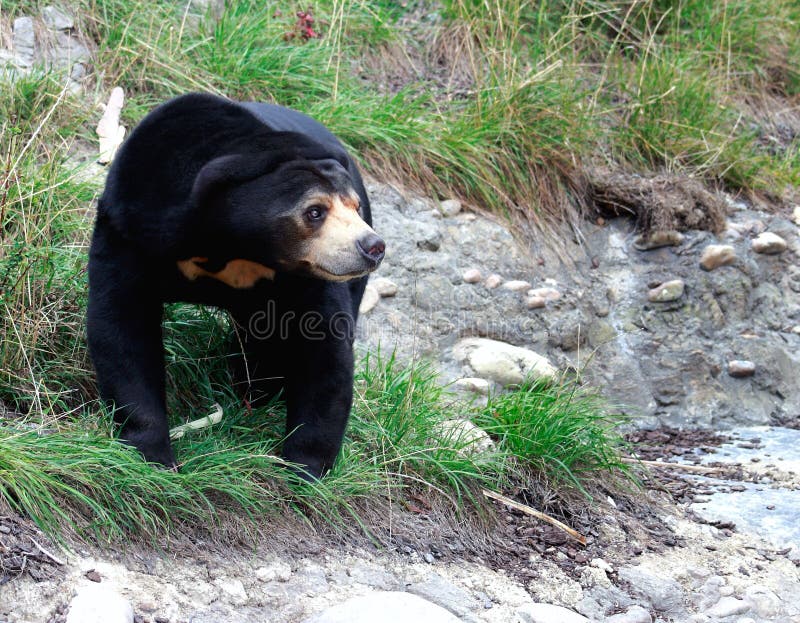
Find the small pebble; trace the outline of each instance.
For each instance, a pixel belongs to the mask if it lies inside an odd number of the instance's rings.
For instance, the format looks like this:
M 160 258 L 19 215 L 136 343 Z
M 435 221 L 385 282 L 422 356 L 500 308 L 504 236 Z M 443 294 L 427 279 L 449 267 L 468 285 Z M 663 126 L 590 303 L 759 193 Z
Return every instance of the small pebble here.
M 753 362 L 745 360 L 733 360 L 728 363 L 728 374 L 734 378 L 746 378 L 754 375 L 756 368 L 755 364 Z
M 443 216 L 447 217 L 451 217 L 461 213 L 462 205 L 460 201 L 456 199 L 451 199 L 443 201 L 439 204 L 439 211 Z
M 498 287 L 503 281 L 502 277 L 495 273 L 488 276 L 484 284 L 487 289 L 494 289 Z
M 561 298 L 561 292 L 555 288 L 547 287 L 542 287 L 528 290 L 527 295 L 529 297 L 539 297 L 543 298 L 547 301 L 553 301 L 557 300 Z
M 736 259 L 736 255 L 734 247 L 727 245 L 709 245 L 704 249 L 700 260 L 700 264 L 703 269 L 707 271 L 711 271 L 720 267 L 732 264 Z
M 531 285 L 529 282 L 521 280 L 510 280 L 512 281 L 505 282 L 502 286 L 502 288 L 511 291 L 516 292 L 530 289 Z
M 546 299 L 540 296 L 533 296 L 531 297 L 527 297 L 525 302 L 527 309 L 538 309 L 546 307 Z
M 779 254 L 786 250 L 787 244 L 783 238 L 771 232 L 763 232 L 756 237 L 752 242 L 752 248 L 754 252 L 764 254 Z
M 463 282 L 472 284 L 479 283 L 482 279 L 482 275 L 481 271 L 475 268 L 470 268 L 463 272 L 462 276 Z
M 377 304 L 380 298 L 377 290 L 370 284 L 368 284 L 365 289 L 359 308 L 360 314 L 365 314 L 371 311 Z
M 396 295 L 398 291 L 398 285 L 393 281 L 387 278 L 379 277 L 370 280 L 370 285 L 375 288 L 380 297 L 392 297 Z

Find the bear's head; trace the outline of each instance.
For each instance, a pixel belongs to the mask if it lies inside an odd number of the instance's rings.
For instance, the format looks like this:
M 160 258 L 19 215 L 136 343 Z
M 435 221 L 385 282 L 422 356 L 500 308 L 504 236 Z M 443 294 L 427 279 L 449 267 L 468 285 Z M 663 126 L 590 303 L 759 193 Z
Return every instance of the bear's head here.
M 344 152 L 320 145 L 303 136 L 290 133 L 273 133 L 271 138 L 280 137 L 281 141 L 271 149 L 222 156 L 206 164 L 196 177 L 192 194 L 206 235 L 218 241 L 217 252 L 268 266 L 274 270 L 306 275 L 333 281 L 343 281 L 363 276 L 377 268 L 384 256 L 385 243 L 363 218 L 361 201 L 347 167 L 348 159 Z

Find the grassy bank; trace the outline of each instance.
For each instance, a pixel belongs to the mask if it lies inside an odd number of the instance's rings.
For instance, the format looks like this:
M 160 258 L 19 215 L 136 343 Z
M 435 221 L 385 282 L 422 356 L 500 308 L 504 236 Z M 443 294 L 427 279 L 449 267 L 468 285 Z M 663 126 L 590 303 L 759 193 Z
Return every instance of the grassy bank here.
M 112 443 L 97 402 L 84 340 L 86 242 L 101 181 L 89 174 L 99 103 L 116 84 L 127 92 L 123 121 L 129 128 L 164 98 L 191 90 L 211 91 L 239 99 L 275 100 L 315 115 L 344 139 L 368 170 L 442 197 L 459 196 L 476 206 L 540 228 L 579 217 L 591 202 L 593 172 L 601 169 L 647 175 L 658 172 L 690 176 L 712 187 L 789 201 L 800 183 L 799 95 L 800 9 L 792 0 L 663 1 L 504 1 L 490 5 L 469 0 L 397 3 L 380 0 L 321 0 L 313 5 L 319 38 L 286 37 L 297 30 L 294 9 L 280 3 L 231 1 L 219 20 L 196 21 L 183 3 L 130 0 L 75 0 L 76 27 L 96 58 L 83 96 L 65 92 L 60 74 L 35 74 L 0 87 L 0 495 L 12 506 L 53 527 L 66 518 L 103 534 L 137 531 L 159 533 L 172 522 L 210 520 L 225 509 L 243 509 L 254 516 L 289 506 L 325 509 L 326 517 L 345 516 L 356 501 L 418 486 L 459 504 L 475 502 L 479 486 L 500 487 L 533 471 L 562 486 L 581 489 L 598 474 L 621 474 L 612 420 L 594 400 L 564 387 L 527 386 L 466 415 L 495 439 L 492 453 L 464 454 L 464 439 L 447 438 L 441 423 L 450 413 L 433 380 L 423 371 L 374 362 L 363 364 L 353 425 L 337 471 L 313 489 L 290 481 L 273 454 L 280 443 L 280 406 L 250 415 L 225 389 L 228 379 L 223 353 L 225 318 L 179 306 L 168 310 L 166 325 L 170 404 L 175 424 L 195 417 L 217 402 L 225 409 L 224 423 L 178 443 L 185 470 L 178 474 L 150 470 L 126 450 Z M 38 13 L 42 2 L 0 0 L 0 29 L 6 34 L 15 16 Z M 325 499 L 321 507 L 303 501 Z

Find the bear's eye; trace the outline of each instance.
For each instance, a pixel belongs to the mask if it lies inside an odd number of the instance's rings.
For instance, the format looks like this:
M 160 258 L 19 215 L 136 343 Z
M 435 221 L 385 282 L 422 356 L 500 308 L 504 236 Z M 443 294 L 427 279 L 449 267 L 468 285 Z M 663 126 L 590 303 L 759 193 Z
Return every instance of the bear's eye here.
M 304 216 L 309 222 L 313 222 L 321 220 L 325 215 L 325 208 L 321 206 L 312 206 L 306 210 Z

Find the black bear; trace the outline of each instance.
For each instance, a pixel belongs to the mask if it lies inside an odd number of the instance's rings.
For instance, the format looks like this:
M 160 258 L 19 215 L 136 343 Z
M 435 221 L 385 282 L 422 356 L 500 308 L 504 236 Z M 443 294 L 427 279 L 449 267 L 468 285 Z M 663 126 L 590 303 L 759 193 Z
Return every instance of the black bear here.
M 386 245 L 371 227 L 370 205 L 358 168 L 337 138 L 320 123 L 301 113 L 275 105 L 235 102 L 207 94 L 189 94 L 169 101 L 148 114 L 125 141 L 112 164 L 99 204 L 89 257 L 88 341 L 102 399 L 115 403 L 114 419 L 121 426 L 120 437 L 140 450 L 146 459 L 173 468 L 176 464 L 170 443 L 165 398 L 165 369 L 161 327 L 163 303 L 178 301 L 213 305 L 230 311 L 237 333 L 250 392 L 274 393 L 276 384 L 283 390 L 287 408 L 287 436 L 283 448 L 284 458 L 301 466 L 302 476 L 319 478 L 332 466 L 340 448 L 352 403 L 354 327 L 368 274 L 381 263 Z

